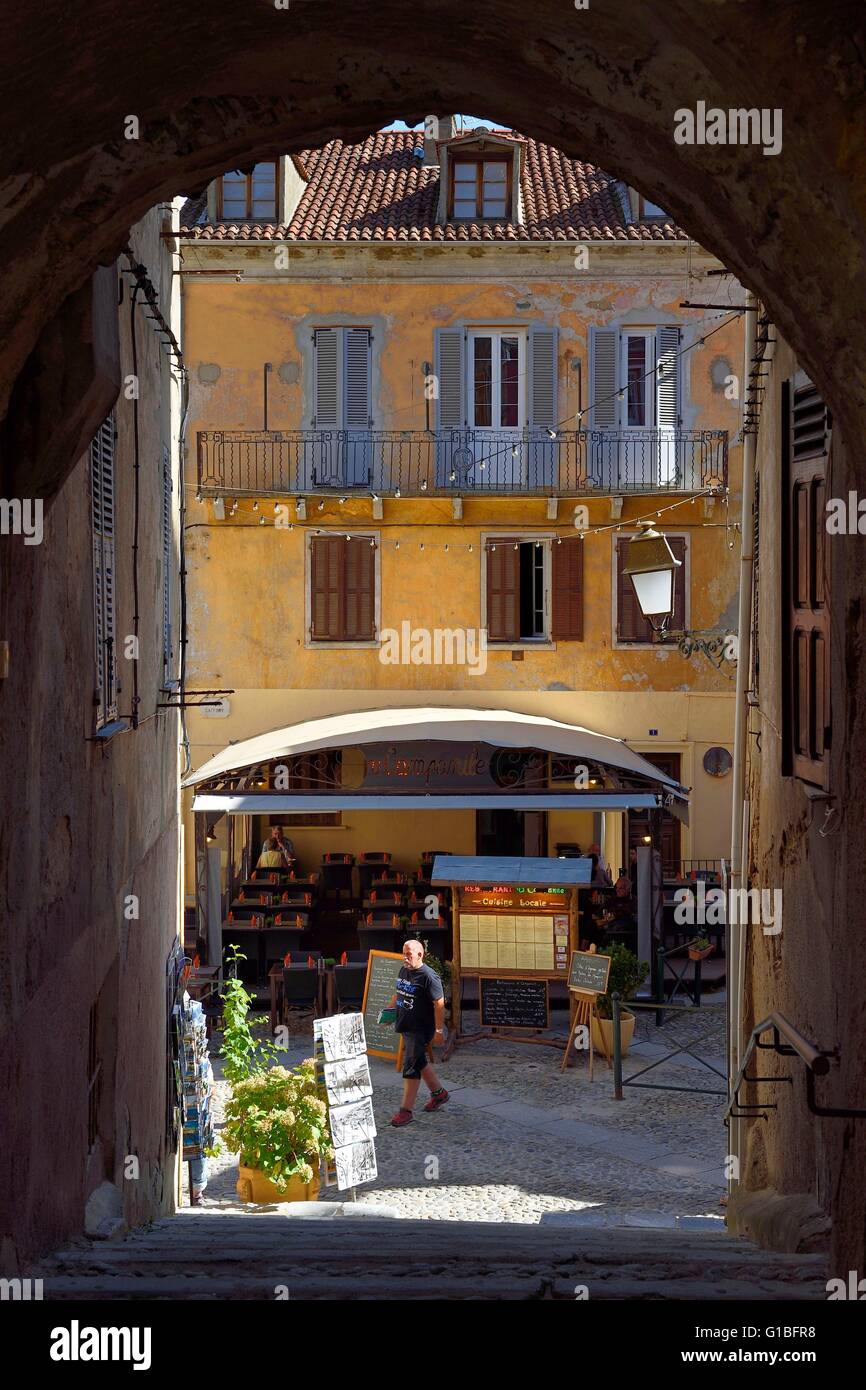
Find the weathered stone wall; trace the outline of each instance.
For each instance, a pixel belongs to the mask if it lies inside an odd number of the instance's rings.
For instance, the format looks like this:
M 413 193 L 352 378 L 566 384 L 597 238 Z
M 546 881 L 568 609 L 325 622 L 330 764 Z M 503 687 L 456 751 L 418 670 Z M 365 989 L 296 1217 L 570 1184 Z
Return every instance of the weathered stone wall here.
M 164 354 L 140 303 L 135 309 L 140 384 L 139 665 L 140 727 L 105 741 L 93 741 L 94 645 L 89 459 L 81 456 L 47 514 L 42 544 L 27 546 L 20 536 L 0 537 L 0 636 L 11 643 L 10 677 L 0 683 L 0 985 L 0 1244 L 6 1273 L 34 1252 L 82 1229 L 86 1197 L 106 1178 L 121 1187 L 127 1221 L 143 1221 L 171 1208 L 174 1166 L 165 1144 L 165 960 L 178 926 L 177 715 L 156 709 L 163 677 L 162 455 L 169 417 Z M 121 394 L 116 406 L 116 583 L 121 715 L 131 712 L 133 664 L 122 656 L 123 637 L 133 632 L 133 404 Z M 102 1070 L 98 1144 L 87 1153 L 89 1009 L 97 1001 Z M 154 210 L 133 232 L 133 247 L 159 287 L 162 216 Z M 130 282 L 117 268 L 113 273 L 115 299 L 122 283 L 123 300 L 118 309 L 121 371 L 131 373 Z M 137 1155 L 141 1177 L 124 1181 L 124 1156 Z M 140 901 L 139 919 L 126 920 L 123 906 L 131 893 Z
M 862 971 L 866 933 L 863 821 L 864 730 L 857 718 L 861 682 L 859 637 L 864 537 L 827 536 L 825 542 L 832 608 L 832 694 L 831 817 L 825 820 L 826 802 L 810 802 L 799 779 L 782 776 L 782 683 L 789 675 L 782 648 L 781 537 L 782 383 L 799 368 L 791 347 L 781 341 L 776 345 L 761 415 L 757 464 L 760 483 L 759 642 L 759 706 L 752 714 L 749 734 L 751 819 L 750 853 L 752 885 L 783 889 L 783 925 L 780 935 L 764 935 L 760 927 L 749 927 L 745 984 L 746 1032 L 773 1010 L 779 1010 L 819 1048 L 839 1048 L 839 1062 L 816 1086 L 819 1105 L 866 1109 L 866 1028 L 864 1024 Z M 749 1124 L 743 1184 L 751 1190 L 772 1189 L 784 1195 L 807 1194 L 832 1218 L 832 1274 L 864 1269 L 866 1250 L 863 1192 L 866 1185 L 866 1125 L 861 1121 L 814 1117 L 807 1108 L 804 1069 L 798 1060 L 764 1052 L 753 1072 L 793 1078 L 793 1084 L 749 1088 L 746 1101 L 776 1101 L 779 1109 Z M 854 485 L 852 461 L 835 430 L 828 496 L 846 496 Z

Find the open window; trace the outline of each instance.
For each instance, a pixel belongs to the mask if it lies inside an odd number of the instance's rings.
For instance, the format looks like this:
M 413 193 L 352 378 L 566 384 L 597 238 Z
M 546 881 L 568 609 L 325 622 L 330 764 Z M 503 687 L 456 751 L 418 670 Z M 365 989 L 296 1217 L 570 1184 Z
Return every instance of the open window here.
M 548 538 L 490 537 L 486 544 L 486 623 L 489 643 L 521 644 L 557 640 L 583 640 L 583 541 L 577 538 L 557 543 Z

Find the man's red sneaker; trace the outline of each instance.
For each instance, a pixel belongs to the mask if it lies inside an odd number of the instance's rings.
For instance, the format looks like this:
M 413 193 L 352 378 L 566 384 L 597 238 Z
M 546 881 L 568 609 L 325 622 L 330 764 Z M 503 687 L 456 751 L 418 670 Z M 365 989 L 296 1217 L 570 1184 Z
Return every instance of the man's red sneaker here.
M 449 1093 L 443 1087 L 437 1091 L 432 1093 L 430 1098 L 423 1108 L 427 1112 L 433 1112 L 439 1108 L 449 1100 Z
M 393 1127 L 402 1127 L 409 1124 L 413 1119 L 413 1114 L 411 1110 L 400 1108 L 392 1118 L 390 1122 Z

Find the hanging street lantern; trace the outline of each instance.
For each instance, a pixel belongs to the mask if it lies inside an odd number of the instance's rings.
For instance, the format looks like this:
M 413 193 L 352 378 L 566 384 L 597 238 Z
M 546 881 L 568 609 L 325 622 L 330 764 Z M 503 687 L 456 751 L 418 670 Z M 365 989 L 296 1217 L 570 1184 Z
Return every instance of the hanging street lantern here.
M 674 605 L 674 578 L 676 569 L 683 563 L 674 556 L 665 536 L 654 529 L 651 524 L 644 523 L 644 532 L 630 541 L 623 573 L 630 578 L 643 616 L 649 621 L 654 633 L 663 634 L 673 613 Z

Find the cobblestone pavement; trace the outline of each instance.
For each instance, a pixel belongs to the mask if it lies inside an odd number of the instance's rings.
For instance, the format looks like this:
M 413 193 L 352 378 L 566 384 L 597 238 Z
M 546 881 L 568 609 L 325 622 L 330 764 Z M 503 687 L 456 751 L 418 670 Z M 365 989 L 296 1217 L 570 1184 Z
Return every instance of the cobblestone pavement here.
M 401 1080 L 393 1065 L 372 1057 L 378 1179 L 358 1191 L 358 1203 L 385 1206 L 398 1216 L 441 1220 L 594 1226 L 717 1227 L 721 1224 L 726 1144 L 723 1096 L 627 1088 L 622 1102 L 613 1099 L 612 1074 L 604 1059 L 596 1056 L 594 1079 L 590 1084 L 585 1053 L 563 1074 L 559 1049 L 488 1039 L 461 1045 L 438 1069 L 452 1099 L 436 1114 L 423 1113 L 426 1091 L 422 1084 L 413 1124 L 397 1131 L 388 1123 L 400 1100 Z M 651 1013 L 638 1014 L 634 1045 L 623 1067 L 626 1079 L 667 1051 L 691 1041 L 696 1053 L 724 1071 L 724 1005 L 714 1000 L 698 1014 L 671 1017 L 658 1029 Z M 724 1081 L 691 1056 L 680 1056 L 644 1078 L 662 1085 L 724 1091 Z M 236 1156 L 225 1151 L 211 1161 L 205 1207 L 238 1209 Z M 307 1019 L 294 1027 L 285 1063 L 291 1066 L 312 1053 L 312 1028 Z M 229 1086 L 220 1077 L 217 1034 L 211 1044 L 217 1078 L 214 1111 L 219 1133 Z M 343 1201 L 347 1194 L 324 1188 L 320 1201 Z M 565 1012 L 561 1024 L 547 1036 L 565 1036 Z

